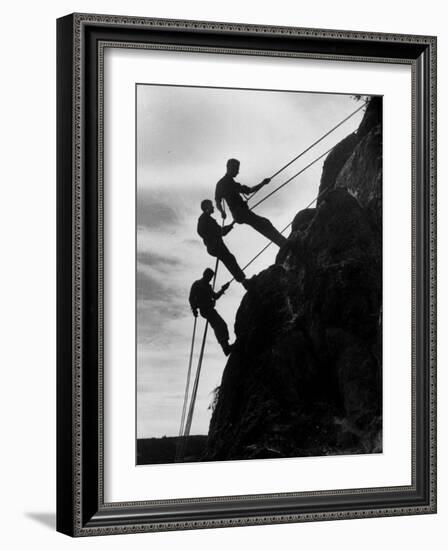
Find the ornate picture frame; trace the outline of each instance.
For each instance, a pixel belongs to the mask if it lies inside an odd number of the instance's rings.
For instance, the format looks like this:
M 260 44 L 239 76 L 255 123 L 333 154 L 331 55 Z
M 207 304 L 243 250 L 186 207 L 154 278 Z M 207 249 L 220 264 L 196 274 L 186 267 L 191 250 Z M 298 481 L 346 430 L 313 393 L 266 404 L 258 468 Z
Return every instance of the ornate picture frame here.
M 436 513 L 436 37 L 193 21 L 85 14 L 73 14 L 57 20 L 57 252 L 58 256 L 57 357 L 57 530 L 71 536 L 83 536 L 280 523 Z M 412 206 L 412 355 L 409 359 L 412 377 L 412 469 L 410 485 L 308 491 L 187 497 L 180 492 L 178 498 L 161 500 L 152 498 L 150 487 L 146 500 L 107 502 L 104 496 L 104 227 L 104 52 L 107 47 L 247 56 L 409 65 L 412 73 Z

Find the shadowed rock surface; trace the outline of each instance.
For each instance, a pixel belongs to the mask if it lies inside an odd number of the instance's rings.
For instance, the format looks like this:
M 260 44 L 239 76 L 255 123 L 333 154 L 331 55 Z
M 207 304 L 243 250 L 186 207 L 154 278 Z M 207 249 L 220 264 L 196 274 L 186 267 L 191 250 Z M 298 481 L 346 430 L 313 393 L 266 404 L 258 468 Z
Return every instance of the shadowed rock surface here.
M 210 425 L 204 460 L 220 460 L 382 452 L 382 385 L 381 352 L 382 252 L 381 246 L 382 122 L 381 98 L 374 98 L 369 105 L 357 132 L 344 139 L 331 153 L 324 164 L 320 187 L 321 198 L 316 208 L 301 211 L 295 216 L 288 241 L 279 252 L 275 264 L 260 273 L 240 304 L 235 320 L 236 346 L 226 365 Z

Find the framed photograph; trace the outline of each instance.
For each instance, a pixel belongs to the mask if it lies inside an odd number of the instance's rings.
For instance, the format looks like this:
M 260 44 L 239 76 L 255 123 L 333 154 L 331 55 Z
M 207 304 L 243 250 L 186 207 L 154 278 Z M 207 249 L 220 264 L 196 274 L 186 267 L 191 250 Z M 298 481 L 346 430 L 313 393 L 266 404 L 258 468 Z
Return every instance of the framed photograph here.
M 57 20 L 58 122 L 58 388 L 57 530 L 79 536 L 432 513 L 436 513 L 436 37 L 83 14 L 72 14 Z

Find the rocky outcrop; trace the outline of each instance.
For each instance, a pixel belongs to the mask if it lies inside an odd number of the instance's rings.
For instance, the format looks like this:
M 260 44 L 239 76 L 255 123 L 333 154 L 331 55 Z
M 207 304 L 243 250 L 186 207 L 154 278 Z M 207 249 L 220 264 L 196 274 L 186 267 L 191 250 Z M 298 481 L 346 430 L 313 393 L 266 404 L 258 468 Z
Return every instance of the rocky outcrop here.
M 381 302 L 382 298 L 381 233 L 381 102 L 379 98 L 371 101 L 357 132 L 342 141 L 328 157 L 323 169 L 320 190 L 321 198 L 316 208 L 299 212 L 293 220 L 291 234 L 279 253 L 275 264 L 259 274 L 241 302 L 235 321 L 236 344 L 225 368 L 209 429 L 206 458 L 212 460 L 303 456 L 328 454 L 381 452 L 382 448 Z
M 371 201 L 375 199 L 381 200 L 382 170 L 382 97 L 372 97 L 364 116 L 356 133 L 351 134 L 342 140 L 329 154 L 324 162 L 319 191 L 318 206 L 324 199 L 327 191 L 336 187 L 346 188 L 358 201 L 362 206 L 366 206 Z

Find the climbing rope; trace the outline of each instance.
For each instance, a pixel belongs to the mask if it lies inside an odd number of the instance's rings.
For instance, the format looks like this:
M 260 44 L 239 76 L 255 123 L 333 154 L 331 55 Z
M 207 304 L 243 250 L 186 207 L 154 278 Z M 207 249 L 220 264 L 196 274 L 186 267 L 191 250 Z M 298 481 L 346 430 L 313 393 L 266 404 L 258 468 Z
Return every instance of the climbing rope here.
M 322 136 L 311 144 L 305 149 L 301 152 L 295 157 L 284 165 L 271 176 L 270 177 L 271 180 L 304 155 L 314 147 L 346 122 L 366 106 L 365 101 L 361 106 L 354 111 L 333 127 Z M 249 197 L 248 201 L 252 200 L 258 191 L 256 191 Z
M 282 184 L 268 194 L 252 206 L 251 206 L 250 210 L 252 210 L 261 204 L 273 195 L 292 181 L 325 156 L 333 150 L 335 146 L 333 146 L 324 153 L 311 162 L 306 166 L 298 172 L 292 176 Z
M 207 320 L 205 327 L 201 347 L 195 379 L 195 383 L 193 389 L 187 421 L 184 434 L 187 438 L 190 434 L 191 427 L 197 394 L 198 387 L 199 383 L 199 379 L 201 371 L 204 353 L 205 350 L 206 338 L 209 324 Z
M 192 394 L 189 411 L 186 424 L 184 435 L 188 436 L 190 432 L 194 410 L 198 387 L 201 370 L 205 347 L 206 339 L 208 328 L 209 323 L 206 321 L 201 347 L 195 379 Z M 212 286 L 213 292 L 214 290 L 218 271 L 219 261 L 217 258 L 215 266 L 215 272 L 213 281 Z
M 195 317 L 194 320 L 193 330 L 191 342 L 189 361 L 187 374 L 187 378 L 185 390 L 183 406 L 180 426 L 179 433 L 179 437 L 183 435 L 184 427 L 185 417 L 188 399 L 189 389 L 190 383 L 192 362 L 194 350 L 196 329 L 197 323 L 197 317 Z

